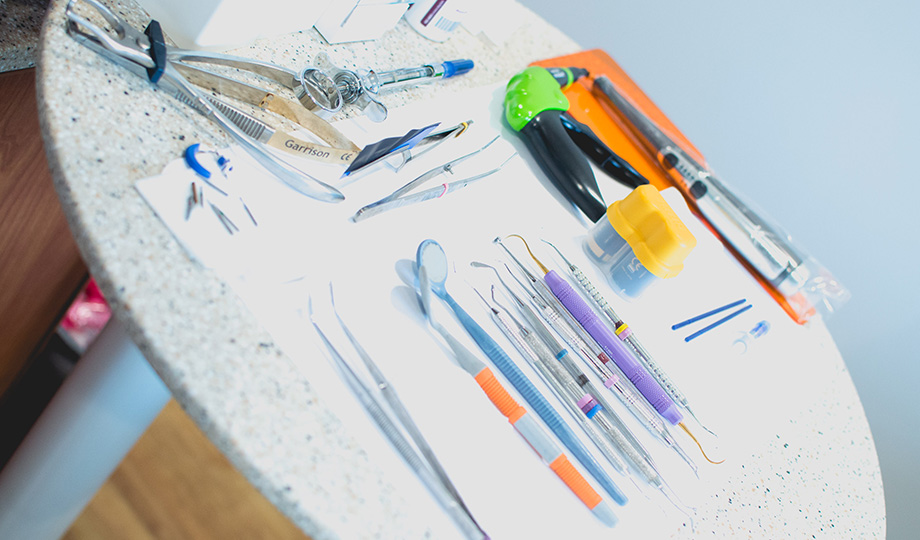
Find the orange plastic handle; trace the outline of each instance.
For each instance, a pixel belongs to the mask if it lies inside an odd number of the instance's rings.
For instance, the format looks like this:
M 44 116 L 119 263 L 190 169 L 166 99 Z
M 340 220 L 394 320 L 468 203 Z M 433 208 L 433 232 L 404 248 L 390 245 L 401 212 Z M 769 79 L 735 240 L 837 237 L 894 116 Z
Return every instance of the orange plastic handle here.
M 506 418 L 513 424 L 519 419 L 526 414 L 526 410 L 515 401 L 496 378 L 489 368 L 487 366 L 474 377 L 474 378 L 489 398 Z
M 593 510 L 596 506 L 602 502 L 602 498 L 591 486 L 571 463 L 564 454 L 560 454 L 549 466 L 556 474 L 570 489 L 588 508 Z

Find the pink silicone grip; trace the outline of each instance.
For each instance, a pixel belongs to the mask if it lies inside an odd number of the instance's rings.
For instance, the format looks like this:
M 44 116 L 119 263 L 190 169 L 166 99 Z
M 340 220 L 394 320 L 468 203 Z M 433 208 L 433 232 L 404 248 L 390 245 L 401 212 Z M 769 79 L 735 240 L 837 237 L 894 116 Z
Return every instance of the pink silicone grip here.
M 673 401 L 655 380 L 635 358 L 617 337 L 568 283 L 553 270 L 545 275 L 545 282 L 552 292 L 578 322 L 595 340 L 613 360 L 623 373 L 650 404 L 667 420 L 674 426 L 682 420 L 682 415 Z

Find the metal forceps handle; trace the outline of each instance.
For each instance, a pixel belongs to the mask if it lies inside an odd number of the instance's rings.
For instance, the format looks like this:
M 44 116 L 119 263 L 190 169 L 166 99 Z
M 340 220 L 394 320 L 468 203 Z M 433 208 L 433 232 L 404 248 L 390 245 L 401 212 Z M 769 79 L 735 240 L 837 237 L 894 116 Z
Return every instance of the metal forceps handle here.
M 196 103 L 204 112 L 205 116 L 213 121 L 236 140 L 247 153 L 269 172 L 294 190 L 309 197 L 325 202 L 337 202 L 344 199 L 344 195 L 337 189 L 307 174 L 284 161 L 275 157 L 259 146 L 221 112 L 202 96 L 200 92 L 180 74 L 172 64 L 167 64 L 163 76 L 170 79 L 180 90 L 184 94 Z
M 155 46 L 145 34 L 133 28 L 96 0 L 70 0 L 67 6 L 68 31 L 93 50 L 123 66 L 127 60 L 132 65 L 142 67 L 149 71 L 160 68 L 152 55 Z M 293 189 L 307 196 L 326 202 L 337 202 L 344 199 L 344 195 L 333 187 L 318 180 L 270 154 L 263 148 L 259 146 L 222 113 L 218 110 L 188 81 L 180 74 L 172 64 L 166 61 L 162 68 L 162 79 L 152 79 L 155 83 L 169 90 L 174 90 L 190 102 L 196 110 L 217 124 L 235 140 L 265 169 Z M 80 1 L 84 1 L 96 10 L 111 26 L 115 36 L 97 26 L 75 12 L 73 7 Z M 138 74 L 138 69 L 127 68 Z
M 125 22 L 110 11 L 107 7 L 95 0 L 70 0 L 67 5 L 65 11 L 68 20 L 69 32 L 77 34 L 86 39 L 93 41 L 108 51 L 116 55 L 127 59 L 145 68 L 155 68 L 155 62 L 149 53 L 150 45 L 147 36 L 128 26 Z M 111 26 L 117 36 L 113 37 L 108 33 L 75 12 L 74 5 L 80 1 L 86 2 L 91 5 Z

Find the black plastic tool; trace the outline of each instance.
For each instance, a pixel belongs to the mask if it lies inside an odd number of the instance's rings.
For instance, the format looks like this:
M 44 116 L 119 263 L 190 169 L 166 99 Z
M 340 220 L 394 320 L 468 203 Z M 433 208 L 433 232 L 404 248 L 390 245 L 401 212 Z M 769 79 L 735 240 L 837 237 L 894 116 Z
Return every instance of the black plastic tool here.
M 506 118 L 511 127 L 520 133 L 527 147 L 540 167 L 557 189 L 593 222 L 601 218 L 607 209 L 588 159 L 619 182 L 633 188 L 650 183 L 628 163 L 616 154 L 599 139 L 589 127 L 577 121 L 567 113 L 570 104 L 560 89 L 589 73 L 579 68 L 554 68 L 530 67 L 512 78 L 508 85 L 505 97 Z

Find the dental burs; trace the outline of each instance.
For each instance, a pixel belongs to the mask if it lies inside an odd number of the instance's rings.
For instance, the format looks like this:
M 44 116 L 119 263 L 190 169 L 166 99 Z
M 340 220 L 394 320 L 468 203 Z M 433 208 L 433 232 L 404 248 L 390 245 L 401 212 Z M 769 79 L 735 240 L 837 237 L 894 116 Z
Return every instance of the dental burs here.
M 484 146 L 472 152 L 434 168 L 424 173 L 395 191 L 386 197 L 359 209 L 351 219 L 355 223 L 390 210 L 416 203 L 438 198 L 467 186 L 472 183 L 500 171 L 517 153 L 515 152 L 497 167 L 482 173 L 460 180 L 444 184 L 440 186 L 409 195 L 410 191 L 429 180 L 442 174 L 454 174 L 453 167 L 458 164 L 484 151 L 501 136 L 496 136 Z
M 145 34 L 133 28 L 96 0 L 71 0 L 66 7 L 67 31 L 73 38 L 97 53 L 137 74 L 144 76 L 170 95 L 178 95 L 180 100 L 189 104 L 198 112 L 217 124 L 263 167 L 287 185 L 300 193 L 324 202 L 337 202 L 344 199 L 343 194 L 333 187 L 318 180 L 270 154 L 230 120 L 208 100 L 207 96 L 181 75 L 173 63 L 187 52 L 167 47 L 159 23 L 152 20 Z M 75 12 L 75 3 L 85 2 L 97 11 L 111 26 L 114 36 Z M 275 66 L 266 64 L 265 71 L 270 72 Z
M 616 524 L 617 519 L 610 508 L 571 463 L 548 434 L 542 429 L 534 418 L 510 396 L 488 367 L 452 336 L 445 328 L 435 321 L 430 304 L 431 287 L 427 275 L 427 269 L 422 265 L 418 270 L 418 285 L 416 291 L 420 306 L 431 328 L 441 337 L 453 354 L 453 360 L 475 380 L 495 406 L 509 421 L 540 457 L 593 514 L 606 525 L 611 527 Z
M 368 118 L 375 122 L 381 122 L 386 119 L 388 112 L 386 107 L 377 97 L 382 90 L 410 84 L 425 83 L 466 73 L 475 66 L 472 60 L 457 60 L 380 72 L 373 70 L 360 69 L 355 71 L 337 68 L 325 53 L 319 53 L 314 59 L 314 65 L 305 67 L 300 74 L 301 80 L 314 82 L 303 86 L 304 92 L 323 109 L 322 115 L 332 115 L 339 111 L 345 103 L 354 104 L 361 109 Z
M 555 328 L 563 328 L 568 334 L 567 339 L 573 336 L 581 344 L 582 350 L 597 352 L 592 343 L 597 343 L 603 350 L 594 355 L 586 354 L 586 356 L 596 368 L 611 374 L 605 381 L 605 386 L 612 389 L 622 401 L 638 419 L 663 438 L 690 463 L 676 443 L 669 442 L 661 417 L 678 426 L 695 442 L 706 460 L 714 464 L 721 463 L 710 460 L 703 449 L 701 444 L 681 420 L 681 416 L 675 405 L 654 380 L 643 379 L 643 387 L 656 397 L 659 405 L 671 418 L 667 417 L 647 408 L 654 405 L 634 383 L 628 386 L 623 384 L 622 379 L 627 377 L 618 363 L 611 360 L 611 352 L 615 350 L 626 360 L 634 377 L 641 376 L 644 370 L 630 355 L 623 345 L 616 343 L 616 338 L 605 338 L 608 348 L 598 342 L 594 334 L 588 331 L 588 326 L 597 332 L 600 327 L 612 334 L 600 320 L 585 327 L 550 287 L 548 283 L 533 276 L 509 249 L 503 243 L 499 237 L 493 241 L 501 247 L 530 282 L 533 289 L 547 306 L 550 317 L 557 321 L 561 318 L 567 324 L 557 324 Z M 575 306 L 575 299 L 585 305 L 575 311 L 586 319 L 594 313 L 572 289 L 570 294 L 563 296 Z M 550 278 L 560 290 L 565 287 L 558 282 L 565 281 L 554 272 L 554 279 Z M 637 398 L 635 390 L 642 394 L 644 399 Z M 601 365 L 593 361 L 595 357 L 601 360 Z
M 613 325 L 615 334 L 629 345 L 638 359 L 677 404 L 686 410 L 703 429 L 714 435 L 712 431 L 700 422 L 691 408 L 688 400 L 641 343 L 629 327 L 617 314 L 580 268 L 568 260 L 562 252 L 550 242 L 544 240 L 542 241 L 554 249 L 563 261 L 572 276 L 580 285 L 582 289 L 596 304 Z
M 470 336 L 490 359 L 571 453 L 598 482 L 607 493 L 619 504 L 625 504 L 626 498 L 561 417 L 511 359 L 482 327 L 465 311 L 447 291 L 446 284 L 448 273 L 447 259 L 442 247 L 433 240 L 425 240 L 418 247 L 416 258 L 418 268 L 427 267 L 431 289 L 439 298 L 445 302 Z
M 488 535 L 478 525 L 422 435 L 391 385 L 345 324 L 336 310 L 332 286 L 330 282 L 330 300 L 333 312 L 341 328 L 374 380 L 373 386 L 366 385 L 328 338 L 314 319 L 312 298 L 308 298 L 308 313 L 311 322 L 333 361 L 338 372 L 373 421 L 454 522 L 465 537 L 471 539 L 487 539 Z M 382 397 L 387 404 L 382 403 L 378 396 Z

